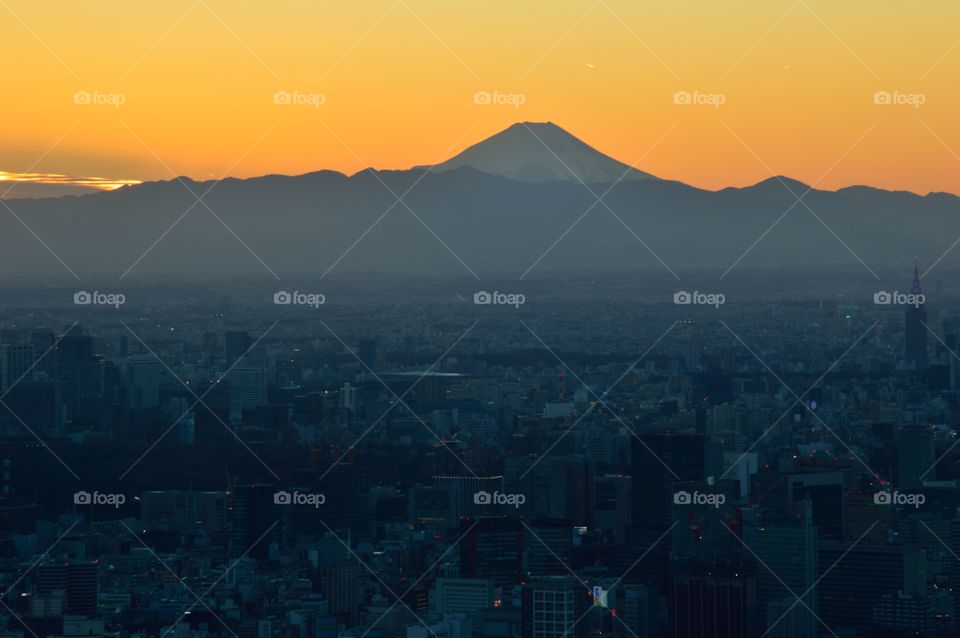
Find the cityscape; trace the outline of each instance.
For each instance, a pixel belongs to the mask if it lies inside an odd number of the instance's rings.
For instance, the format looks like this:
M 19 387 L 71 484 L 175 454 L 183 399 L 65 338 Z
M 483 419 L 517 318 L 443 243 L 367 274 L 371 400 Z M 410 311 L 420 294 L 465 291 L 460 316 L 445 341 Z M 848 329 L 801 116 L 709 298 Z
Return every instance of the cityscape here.
M 5 311 L 1 350 L 3 476 L 1 504 L 5 635 L 96 636 L 686 636 L 955 635 L 960 573 L 960 451 L 956 444 L 960 327 L 955 307 L 926 297 L 917 266 L 904 269 L 902 290 L 845 298 L 734 301 L 721 294 L 681 291 L 640 302 L 643 293 L 615 290 L 602 302 L 571 285 L 528 293 L 409 291 L 405 304 L 370 290 L 348 304 L 315 292 L 273 291 L 253 283 L 198 301 L 167 292 L 167 301 L 136 306 L 130 299 L 96 308 L 96 292 L 79 291 L 70 306 L 23 302 Z
M 0 0 L 0 369 L 0 638 L 957 638 L 960 632 L 960 10 L 959 2 L 550 0 L 478 3 L 395 0 L 234 2 L 222 0 L 48 2 Z

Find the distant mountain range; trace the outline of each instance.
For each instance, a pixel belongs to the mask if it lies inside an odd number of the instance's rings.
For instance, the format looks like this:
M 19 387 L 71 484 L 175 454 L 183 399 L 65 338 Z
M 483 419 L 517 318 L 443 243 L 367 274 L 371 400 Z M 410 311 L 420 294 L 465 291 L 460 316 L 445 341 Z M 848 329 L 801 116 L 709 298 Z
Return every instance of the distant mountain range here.
M 0 208 L 0 272 L 8 276 L 31 273 L 67 274 L 53 252 L 80 276 L 129 272 L 130 279 L 157 274 L 266 273 L 260 259 L 278 274 L 351 273 L 431 274 L 450 277 L 508 277 L 610 270 L 665 275 L 707 269 L 721 273 L 740 259 L 736 269 L 785 268 L 816 265 L 861 267 L 858 258 L 875 270 L 893 267 L 907 272 L 914 254 L 929 264 L 960 238 L 960 198 L 947 194 L 919 195 L 858 186 L 832 191 L 813 190 L 794 180 L 773 177 L 750 187 L 708 191 L 657 178 L 606 156 L 552 123 L 518 123 L 436 166 L 396 171 L 365 170 L 351 176 L 332 171 L 207 182 L 186 179 L 146 183 L 114 191 L 58 198 L 7 200 L 17 217 Z M 960 264 L 960 247 L 939 268 Z M 210 190 L 200 205 L 187 187 L 199 196 Z

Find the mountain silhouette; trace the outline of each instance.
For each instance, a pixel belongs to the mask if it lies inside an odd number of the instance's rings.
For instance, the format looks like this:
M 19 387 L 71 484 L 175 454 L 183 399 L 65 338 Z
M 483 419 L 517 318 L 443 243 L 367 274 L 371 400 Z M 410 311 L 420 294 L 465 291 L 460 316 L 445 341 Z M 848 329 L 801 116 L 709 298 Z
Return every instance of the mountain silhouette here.
M 612 183 L 622 180 L 655 179 L 655 177 L 605 155 L 551 122 L 543 123 L 520 122 L 468 148 L 454 157 L 433 167 L 433 172 L 442 172 L 463 167 L 470 167 L 485 173 L 528 182 L 563 181 L 581 181 L 585 183 Z
M 662 277 L 671 282 L 685 272 L 707 270 L 722 273 L 736 263 L 731 278 L 746 270 L 809 267 L 848 267 L 876 283 L 861 261 L 877 272 L 886 267 L 899 272 L 919 254 L 930 264 L 960 237 L 960 198 L 946 194 L 921 195 L 856 186 L 835 191 L 820 190 L 787 178 L 771 178 L 749 187 L 709 191 L 654 177 L 607 157 L 553 124 L 517 124 L 436 166 L 387 171 L 363 170 L 351 176 L 332 171 L 203 182 L 183 178 L 81 196 L 7 201 L 16 215 L 0 214 L 0 272 L 7 276 L 31 273 L 69 276 L 58 257 L 82 278 L 102 274 L 112 278 L 129 271 L 127 282 L 154 275 L 266 274 L 265 264 L 279 275 L 382 273 L 467 278 L 539 276 L 606 271 Z M 938 272 L 960 264 L 960 248 L 938 264 Z M 600 203 L 594 196 L 610 189 Z

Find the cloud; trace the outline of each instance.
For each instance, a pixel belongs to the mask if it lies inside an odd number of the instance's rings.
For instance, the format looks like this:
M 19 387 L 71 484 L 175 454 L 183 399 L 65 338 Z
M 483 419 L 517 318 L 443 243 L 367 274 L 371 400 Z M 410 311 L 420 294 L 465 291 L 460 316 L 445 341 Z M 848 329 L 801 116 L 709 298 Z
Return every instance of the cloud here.
M 116 179 L 101 177 L 93 177 L 75 176 L 53 173 L 23 173 L 0 171 L 0 199 L 23 197 L 46 197 L 62 195 L 81 194 L 97 190 L 109 191 L 118 189 L 124 186 L 140 184 L 142 180 L 128 179 Z

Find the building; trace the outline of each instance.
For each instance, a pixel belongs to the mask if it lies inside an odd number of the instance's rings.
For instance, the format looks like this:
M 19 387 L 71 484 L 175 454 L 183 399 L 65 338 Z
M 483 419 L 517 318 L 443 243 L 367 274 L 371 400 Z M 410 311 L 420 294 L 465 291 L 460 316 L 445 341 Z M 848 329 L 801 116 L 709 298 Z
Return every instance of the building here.
M 874 605 L 885 595 L 900 593 L 915 596 L 926 595 L 927 579 L 926 558 L 922 548 L 915 545 L 874 545 L 862 543 L 822 541 L 819 553 L 819 569 L 823 576 L 818 586 L 820 590 L 820 610 L 823 621 L 836 630 L 842 627 L 863 627 L 873 622 Z
M 519 518 L 491 517 L 476 519 L 465 518 L 460 521 L 462 539 L 459 544 L 460 552 L 460 577 L 465 578 L 480 578 L 492 580 L 495 587 L 507 589 L 523 582 L 523 555 L 524 529 Z
M 443 618 L 450 614 L 464 614 L 469 618 L 474 617 L 479 610 L 493 608 L 495 595 L 493 581 L 488 579 L 475 579 L 442 577 L 437 579 L 430 595 L 430 604 L 432 611 Z
M 928 339 L 927 316 L 925 305 L 925 300 L 922 296 L 922 292 L 918 267 L 918 261 L 915 257 L 913 278 L 911 289 L 911 294 L 920 296 L 924 303 L 918 303 L 908 306 L 905 312 L 905 349 L 904 356 L 906 363 L 918 370 L 928 368 Z
M 526 638 L 587 638 L 589 625 L 585 617 L 592 607 L 592 593 L 576 578 L 572 576 L 546 577 L 524 585 L 521 592 L 522 626 L 522 635 Z
M 202 529 L 209 533 L 226 529 L 228 493 L 208 491 L 199 492 L 170 490 L 143 492 L 141 496 L 141 523 L 145 529 L 167 529 L 183 531 L 195 529 Z
M 74 562 L 52 561 L 38 566 L 36 570 L 36 592 L 41 596 L 56 596 L 56 592 L 63 592 L 63 614 L 79 616 L 94 616 L 97 612 L 99 589 L 99 562 Z
M 12 386 L 21 380 L 28 381 L 32 379 L 32 375 L 34 360 L 34 346 L 30 344 L 3 344 L 0 348 L 0 391 L 6 392 Z
M 798 638 L 812 638 L 818 635 L 819 624 L 815 618 L 819 604 L 815 586 L 818 575 L 818 535 L 813 523 L 812 501 L 807 500 L 794 504 L 790 512 L 778 516 L 770 513 L 753 525 L 744 526 L 743 541 L 759 558 L 766 567 L 757 571 L 757 599 L 760 618 L 765 620 L 762 629 L 774 634 L 789 627 L 788 635 Z M 802 605 L 793 595 L 803 596 Z
M 525 525 L 525 544 L 527 552 L 526 571 L 532 578 L 550 575 L 568 575 L 573 559 L 573 527 L 569 519 L 534 519 Z
M 646 434 L 632 439 L 631 460 L 632 502 L 633 525 L 664 530 L 670 525 L 673 501 L 672 486 L 679 481 L 703 481 L 705 473 L 705 438 L 699 435 Z
M 707 563 L 677 563 L 675 573 L 671 575 L 671 586 L 669 600 L 672 629 L 670 635 L 676 638 L 754 638 L 758 637 L 757 624 L 757 580 L 752 571 L 736 561 L 725 563 L 718 560 Z

